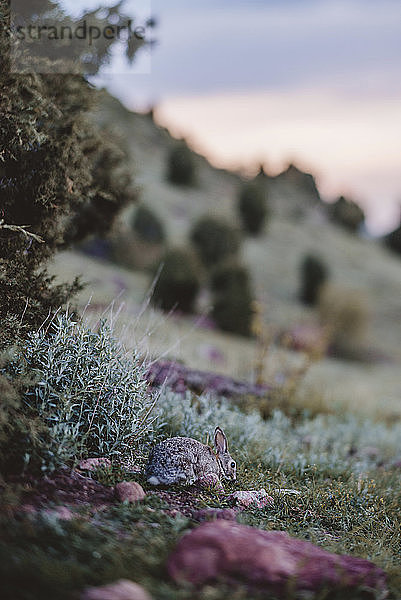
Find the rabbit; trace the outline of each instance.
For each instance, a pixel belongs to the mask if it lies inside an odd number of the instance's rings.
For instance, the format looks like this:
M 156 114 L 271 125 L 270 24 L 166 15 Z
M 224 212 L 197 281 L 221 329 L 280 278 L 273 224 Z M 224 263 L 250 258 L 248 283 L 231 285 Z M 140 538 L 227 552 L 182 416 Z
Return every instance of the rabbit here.
M 221 427 L 216 427 L 214 434 L 215 451 L 210 447 L 194 439 L 186 437 L 175 437 L 167 439 L 155 446 L 150 454 L 146 468 L 146 479 L 152 485 L 169 485 L 179 483 L 190 485 L 199 481 L 214 482 L 220 484 L 220 478 L 236 480 L 236 463 L 228 452 L 228 446 L 226 437 Z

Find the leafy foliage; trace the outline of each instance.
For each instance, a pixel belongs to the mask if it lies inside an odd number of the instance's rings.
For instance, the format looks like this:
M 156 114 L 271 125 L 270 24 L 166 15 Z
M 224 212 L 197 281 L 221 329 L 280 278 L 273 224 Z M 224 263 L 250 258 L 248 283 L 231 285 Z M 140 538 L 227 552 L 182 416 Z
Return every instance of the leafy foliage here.
M 176 308 L 187 313 L 193 312 L 195 300 L 200 288 L 200 268 L 195 256 L 189 251 L 185 249 L 178 248 L 171 249 L 166 252 L 154 290 L 152 298 L 153 303 L 159 306 L 164 310 L 168 311 Z
M 132 226 L 134 233 L 138 235 L 144 241 L 157 244 L 164 242 L 166 237 L 164 227 L 162 222 L 152 210 L 146 206 L 140 205 L 135 212 L 132 222 Z
M 329 273 L 326 265 L 321 258 L 312 254 L 308 254 L 303 259 L 300 266 L 300 285 L 299 298 L 304 304 L 313 306 L 317 304 L 319 298 L 319 294 L 322 288 L 323 284 L 327 281 Z
M 103 134 L 95 127 L 88 115 L 96 100 L 96 92 L 81 75 L 62 74 L 13 73 L 10 68 L 7 35 L 1 35 L 0 40 L 0 315 L 3 327 L 0 336 L 0 346 L 5 346 L 14 340 L 16 335 L 23 337 L 31 329 L 39 326 L 53 310 L 61 305 L 80 288 L 78 280 L 71 285 L 56 285 L 46 272 L 45 263 L 57 249 L 94 233 L 104 233 L 121 207 L 134 198 L 129 170 L 124 163 L 127 154 L 109 137 Z M 69 18 L 59 12 L 54 2 L 40 0 L 28 6 L 34 15 L 56 10 L 59 21 Z M 108 44 L 94 51 L 92 72 L 96 72 L 107 59 L 112 47 Z M 4 34 L 8 26 L 8 2 L 0 0 L 0 28 Z M 111 12 L 120 10 L 114 7 Z
M 191 231 L 190 238 L 196 249 L 204 265 L 208 267 L 214 266 L 218 263 L 227 258 L 234 255 L 238 252 L 240 245 L 240 237 L 236 229 L 227 223 L 212 217 L 205 216 L 196 222 Z
M 394 252 L 400 255 L 401 255 L 401 224 L 398 228 L 391 232 L 384 238 L 384 242 L 387 247 Z
M 267 201 L 267 197 L 264 179 L 256 178 L 255 180 L 245 183 L 241 188 L 239 194 L 238 208 L 242 223 L 245 230 L 252 235 L 257 235 L 262 231 L 268 214 Z
M 107 323 L 101 323 L 98 330 L 94 332 L 68 315 L 57 315 L 48 332 L 44 329 L 31 333 L 18 355 L 8 366 L 6 372 L 11 381 L 34 374 L 36 382 L 27 388 L 23 393 L 24 411 L 38 418 L 45 427 L 39 445 L 35 445 L 32 463 L 40 463 L 42 470 L 52 470 L 61 465 L 68 464 L 88 455 L 114 457 L 139 452 L 144 440 L 151 434 L 153 420 L 151 413 L 154 402 L 147 389 L 146 373 L 148 368 L 137 354 L 127 359 L 123 348 L 113 338 Z M 26 463 L 30 462 L 30 439 L 22 443 Z
M 252 292 L 248 272 L 244 267 L 235 263 L 222 263 L 212 272 L 211 279 L 211 285 L 213 300 L 213 306 L 212 315 L 219 327 L 223 330 L 245 336 L 250 336 L 253 316 L 253 310 L 252 306 L 253 300 Z
M 173 146 L 169 153 L 167 163 L 167 180 L 176 185 L 189 186 L 194 185 L 196 178 L 196 168 L 192 151 L 188 147 L 184 142 Z
M 356 203 L 341 196 L 334 204 L 329 207 L 329 213 L 333 222 L 341 226 L 351 232 L 356 232 L 363 223 L 365 219 L 364 211 Z
M 15 374 L 12 380 L 0 374 L 0 394 L 1 398 L 0 415 L 0 473 L 6 476 L 12 473 L 20 473 L 24 468 L 30 455 L 35 462 L 40 453 L 41 441 L 48 433 L 47 427 L 34 411 L 25 406 L 23 395 L 27 387 L 34 385 L 34 379 L 31 374 L 23 376 Z M 6 362 L 10 360 L 10 354 L 2 358 L 0 365 L 0 370 L 4 369 Z

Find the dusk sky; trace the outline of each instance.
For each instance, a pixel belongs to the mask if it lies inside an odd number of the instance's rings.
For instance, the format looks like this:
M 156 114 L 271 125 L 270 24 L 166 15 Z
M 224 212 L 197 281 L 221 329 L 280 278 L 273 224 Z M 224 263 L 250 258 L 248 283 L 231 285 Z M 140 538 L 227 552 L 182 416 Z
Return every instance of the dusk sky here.
M 150 11 L 160 22 L 154 34 L 159 42 L 150 55 L 142 54 L 133 72 L 115 63 L 111 73 L 99 82 L 105 85 L 129 107 L 142 109 L 156 104 L 156 117 L 175 134 L 185 136 L 196 149 L 205 154 L 219 167 L 250 168 L 263 161 L 269 171 L 275 173 L 291 161 L 316 174 L 322 195 L 329 200 L 342 193 L 350 195 L 366 207 L 370 227 L 378 233 L 398 222 L 401 203 L 401 2 L 397 0 L 205 0 L 196 3 L 186 0 L 153 0 Z M 126 0 L 126 9 L 133 13 L 146 9 L 147 0 Z M 98 5 L 99 1 L 64 2 L 69 7 Z

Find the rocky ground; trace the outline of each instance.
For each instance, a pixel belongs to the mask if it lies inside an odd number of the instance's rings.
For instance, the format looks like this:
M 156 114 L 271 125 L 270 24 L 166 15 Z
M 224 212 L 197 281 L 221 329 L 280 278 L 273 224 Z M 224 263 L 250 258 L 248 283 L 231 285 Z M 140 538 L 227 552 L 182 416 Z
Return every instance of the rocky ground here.
M 145 492 L 138 481 L 133 481 L 134 473 L 125 473 L 127 480 L 111 485 L 105 485 L 96 480 L 111 474 L 110 466 L 103 462 L 95 459 L 84 462 L 74 471 L 62 471 L 42 479 L 25 478 L 13 483 L 22 486 L 21 504 L 12 510 L 13 516 L 29 528 L 34 526 L 35 521 L 45 521 L 61 528 L 63 523 L 85 523 L 90 527 L 104 527 L 112 510 L 119 506 L 128 511 L 130 506 L 143 505 L 141 514 L 129 531 L 120 531 L 119 537 L 139 536 L 145 528 L 159 528 L 162 514 L 172 523 L 182 524 L 182 518 L 186 523 L 186 529 L 169 552 L 165 564 L 167 576 L 179 588 L 198 590 L 219 581 L 234 592 L 239 586 L 249 594 L 249 598 L 265 598 L 268 592 L 270 598 L 328 597 L 349 598 L 385 598 L 387 594 L 386 577 L 384 571 L 367 560 L 329 552 L 310 542 L 296 539 L 281 531 L 263 531 L 240 523 L 243 511 L 269 512 L 276 501 L 263 490 L 220 492 L 195 486 L 179 489 L 156 489 Z M 71 597 L 87 600 L 148 600 L 152 597 L 141 585 L 126 579 L 120 579 L 106 585 L 88 586 L 81 590 L 75 590 Z M 143 477 L 137 472 L 134 478 L 143 482 Z M 208 598 L 207 593 L 192 597 Z M 123 470 L 119 470 L 119 477 L 123 477 Z M 20 597 L 36 597 L 26 594 Z

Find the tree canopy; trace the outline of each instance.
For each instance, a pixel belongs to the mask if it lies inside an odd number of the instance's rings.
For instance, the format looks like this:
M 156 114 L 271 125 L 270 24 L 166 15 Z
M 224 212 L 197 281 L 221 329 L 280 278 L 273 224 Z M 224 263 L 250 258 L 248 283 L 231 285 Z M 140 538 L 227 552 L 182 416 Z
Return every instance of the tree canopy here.
M 56 285 L 46 270 L 46 261 L 58 250 L 91 234 L 104 233 L 110 226 L 118 211 L 135 197 L 125 150 L 109 133 L 101 132 L 89 114 L 96 102 L 97 92 L 83 74 L 69 73 L 14 72 L 11 62 L 10 16 L 8 2 L 0 0 L 0 317 L 3 325 L 0 334 L 0 347 L 3 347 L 33 326 L 40 325 L 52 311 L 67 301 L 80 286 L 78 281 L 68 285 Z M 90 74 L 95 73 L 108 61 L 113 41 L 104 40 L 92 50 Z M 28 5 L 33 14 L 57 11 L 57 18 L 70 23 L 71 19 L 62 13 L 54 2 L 36 0 Z M 107 22 L 112 13 L 122 20 L 127 20 L 119 4 L 100 13 L 86 13 L 89 17 Z M 129 58 L 134 59 L 133 42 L 127 41 Z

